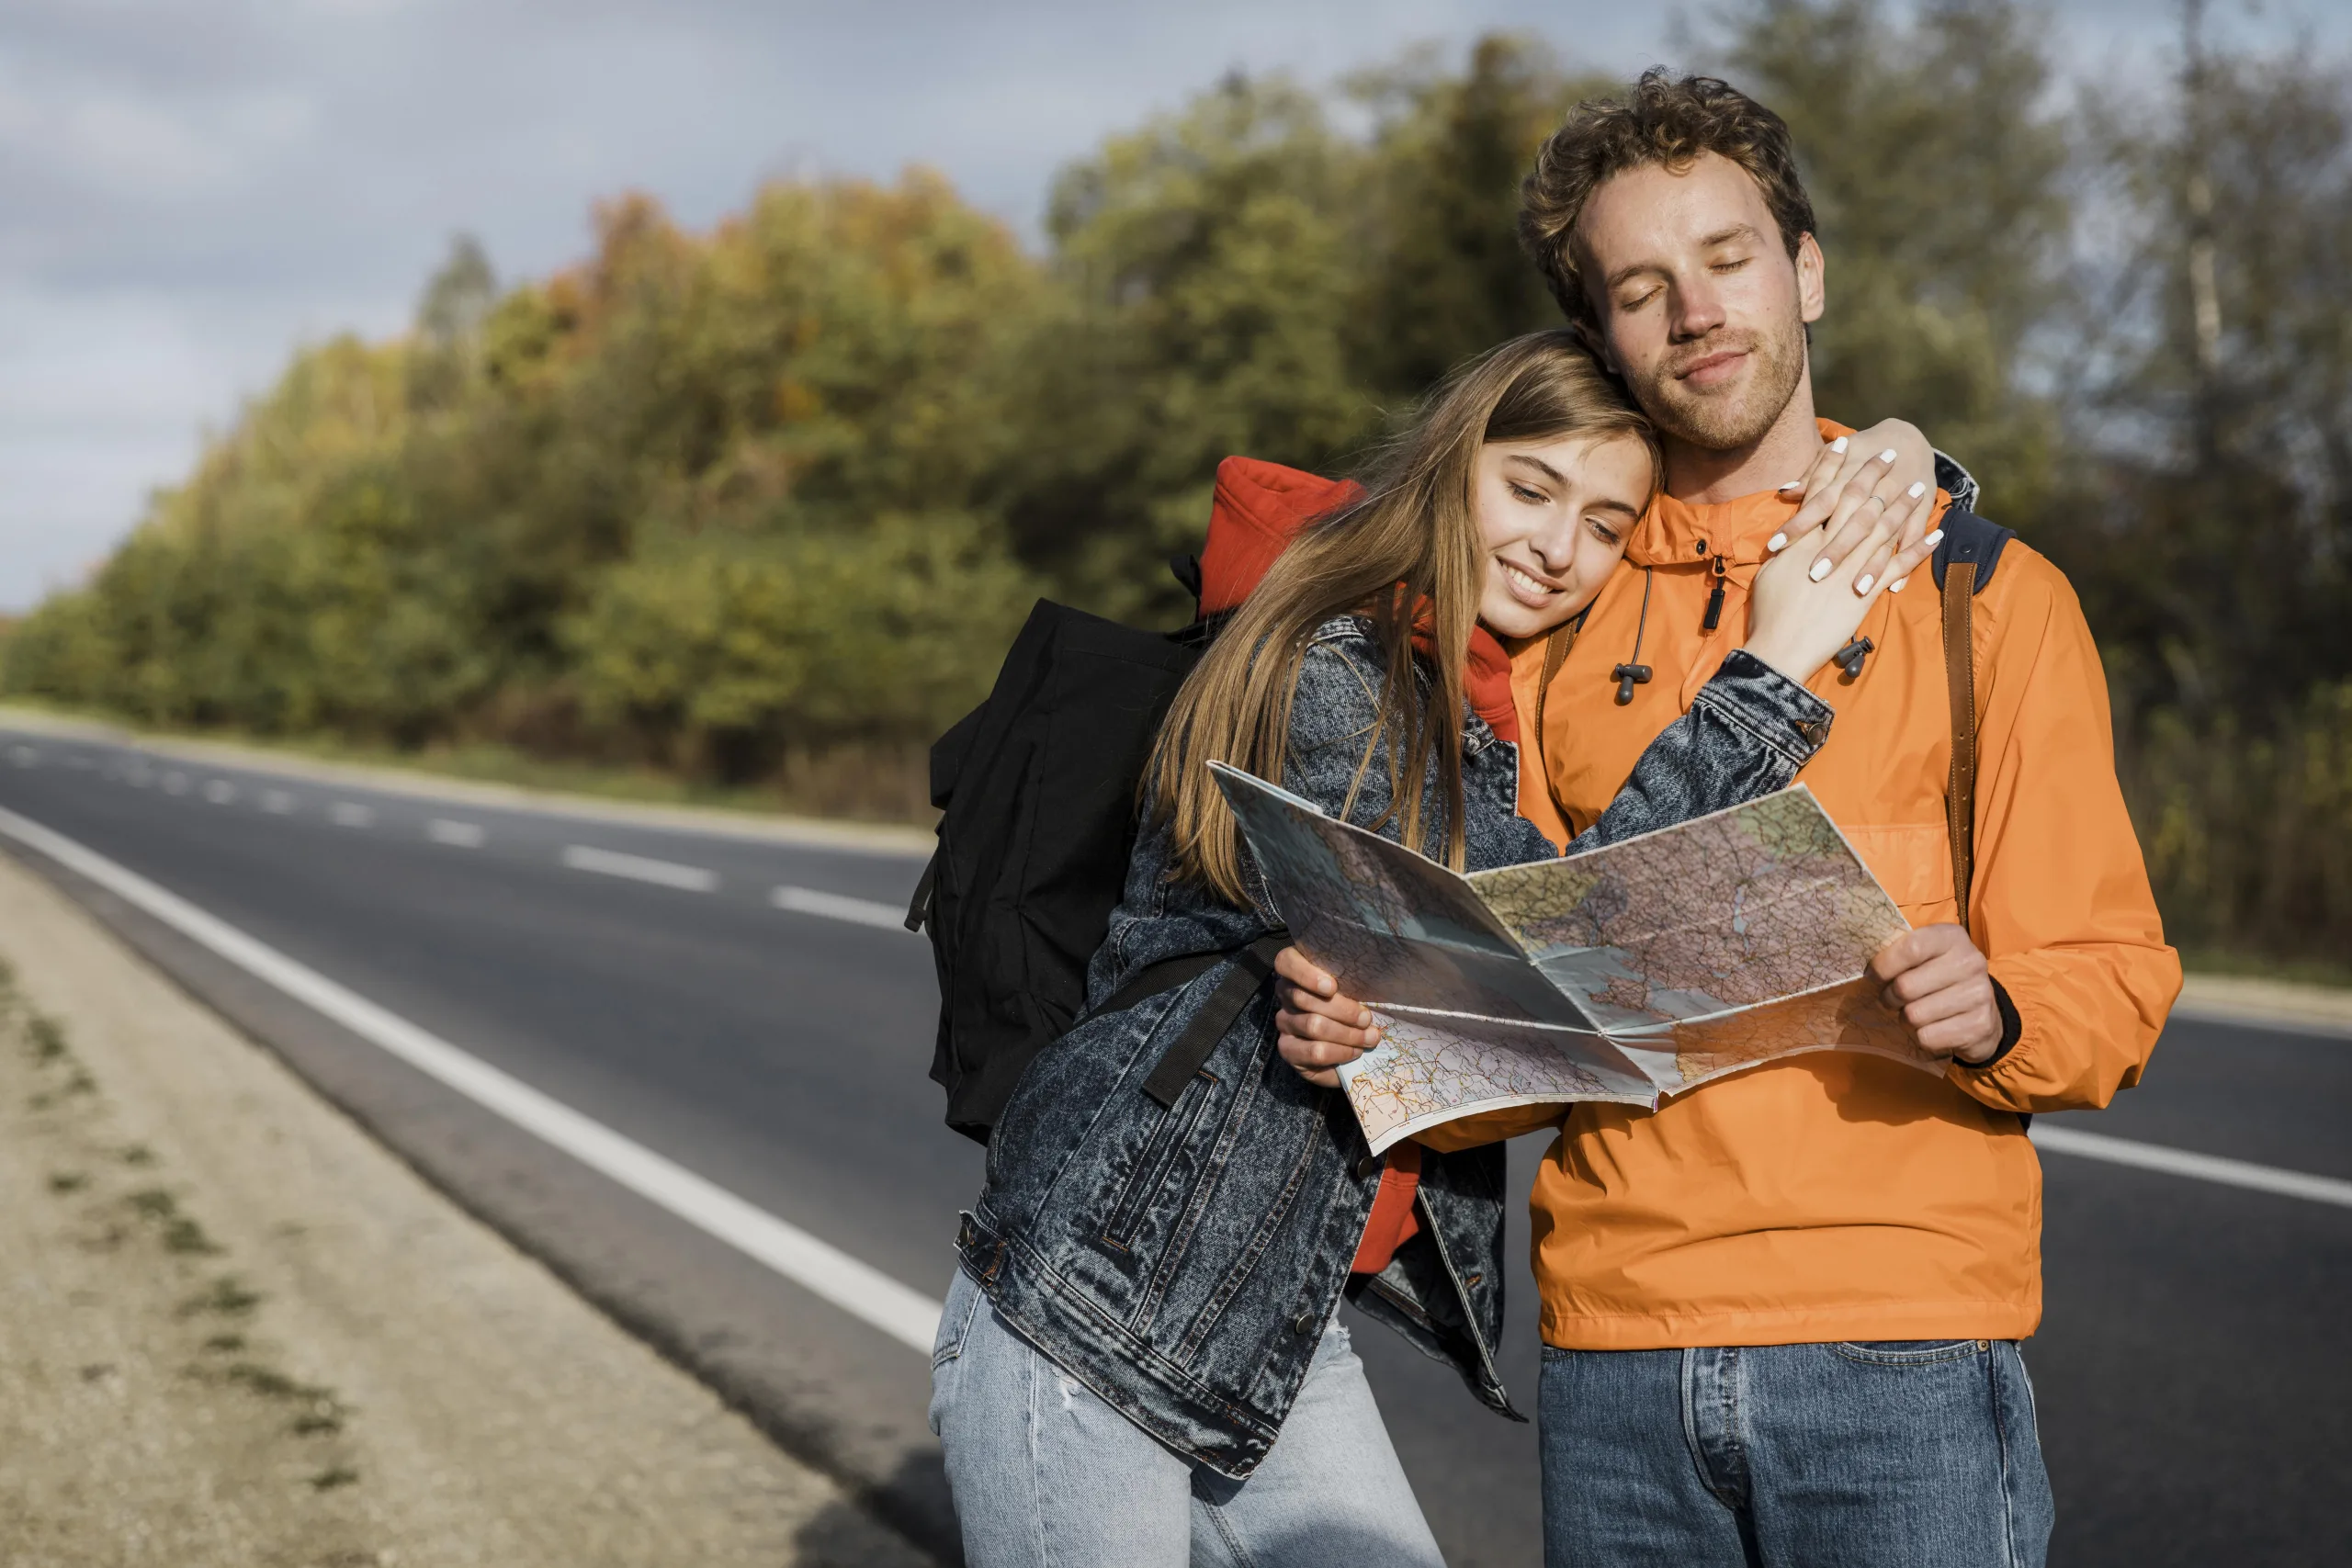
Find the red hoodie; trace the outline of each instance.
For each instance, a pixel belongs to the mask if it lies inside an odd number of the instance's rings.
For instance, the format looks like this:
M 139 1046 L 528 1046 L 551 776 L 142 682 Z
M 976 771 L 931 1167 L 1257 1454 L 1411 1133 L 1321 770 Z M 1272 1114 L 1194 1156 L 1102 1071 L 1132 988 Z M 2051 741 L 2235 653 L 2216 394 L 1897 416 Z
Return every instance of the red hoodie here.
M 1258 459 L 1237 456 L 1225 458 L 1218 467 L 1208 536 L 1201 558 L 1200 612 L 1204 615 L 1238 607 L 1303 525 L 1361 498 L 1363 490 L 1351 481 L 1329 479 Z M 1375 1273 L 1385 1268 L 1396 1248 L 1419 1232 L 1414 1205 L 1420 1165 L 1420 1145 L 1408 1140 L 1391 1148 L 1351 1272 Z M 1516 743 L 1521 733 L 1511 687 L 1510 656 L 1498 639 L 1481 625 L 1473 630 L 1464 668 L 1464 699 L 1499 738 Z
M 1360 498 L 1363 492 L 1353 481 L 1329 479 L 1266 461 L 1238 456 L 1226 457 L 1218 467 L 1208 537 L 1201 558 L 1201 614 L 1213 614 L 1239 606 L 1303 525 Z M 1500 739 L 1517 742 L 1520 730 L 1511 692 L 1510 657 L 1498 638 L 1482 626 L 1473 629 L 1464 671 L 1464 699 Z

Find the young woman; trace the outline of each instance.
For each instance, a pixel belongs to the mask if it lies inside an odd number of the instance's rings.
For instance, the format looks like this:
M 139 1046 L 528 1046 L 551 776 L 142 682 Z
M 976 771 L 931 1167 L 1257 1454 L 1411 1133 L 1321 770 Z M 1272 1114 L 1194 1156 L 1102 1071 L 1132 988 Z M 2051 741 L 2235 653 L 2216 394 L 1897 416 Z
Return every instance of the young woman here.
M 1473 639 L 1541 636 L 1583 610 L 1605 581 L 1658 482 L 1655 435 L 1567 333 L 1555 331 L 1506 343 L 1450 378 L 1360 500 L 1305 528 L 1241 606 L 1181 692 L 1161 730 L 1124 898 L 1089 974 L 1091 1014 L 1031 1065 L 993 1134 L 985 1189 L 959 1232 L 961 1263 L 935 1348 L 933 1406 L 971 1568 L 1061 1564 L 1438 1564 L 1440 1558 L 1335 1312 L 1343 1296 L 1457 1368 L 1482 1401 L 1512 1415 L 1492 1363 L 1501 1321 L 1503 1167 L 1499 1147 L 1419 1157 L 1417 1199 L 1376 1207 L 1384 1178 L 1343 1096 L 1306 1082 L 1274 1054 L 1272 1003 L 1261 988 L 1170 1105 L 1142 1088 L 1169 1045 L 1221 987 L 1257 980 L 1238 960 L 1126 1006 L 1108 1004 L 1144 968 L 1182 955 L 1237 953 L 1277 925 L 1204 761 L 1227 760 L 1447 863 L 1470 870 L 1554 856 L 1555 848 L 1516 813 L 1517 752 L 1464 703 Z M 1852 635 L 1883 583 L 1917 567 L 1933 539 L 1887 558 L 1922 489 L 1816 582 L 1821 535 L 1801 538 L 1758 576 L 1748 639 L 1646 754 L 1618 800 L 1570 853 L 1784 787 L 1825 739 L 1831 710 L 1800 684 Z

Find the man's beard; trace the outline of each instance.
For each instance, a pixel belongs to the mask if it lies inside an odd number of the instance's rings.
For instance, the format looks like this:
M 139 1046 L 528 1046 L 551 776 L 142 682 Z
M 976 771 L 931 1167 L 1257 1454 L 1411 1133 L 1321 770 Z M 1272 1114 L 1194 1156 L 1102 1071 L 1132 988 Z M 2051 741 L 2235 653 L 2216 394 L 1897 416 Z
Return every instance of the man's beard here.
M 1665 434 L 1704 450 L 1731 451 L 1753 445 L 1770 430 L 1788 405 L 1806 370 L 1804 326 L 1792 321 L 1785 332 L 1774 334 L 1724 331 L 1662 358 L 1643 380 L 1628 379 L 1637 402 Z M 1747 373 L 1731 386 L 1713 393 L 1697 390 L 1675 376 L 1675 370 L 1726 350 L 1748 350 Z

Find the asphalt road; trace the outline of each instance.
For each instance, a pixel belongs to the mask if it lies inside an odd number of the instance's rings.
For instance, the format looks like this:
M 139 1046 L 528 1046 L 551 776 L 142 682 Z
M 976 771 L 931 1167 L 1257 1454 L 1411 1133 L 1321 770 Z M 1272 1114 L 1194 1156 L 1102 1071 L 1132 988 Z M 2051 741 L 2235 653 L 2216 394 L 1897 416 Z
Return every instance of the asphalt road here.
M 977 1190 L 980 1151 L 943 1128 L 927 1065 L 935 997 L 925 943 L 874 920 L 903 901 L 921 866 L 914 857 L 451 801 L 161 756 L 125 746 L 0 729 L 0 806 L 69 838 L 767 1211 L 923 1292 L 944 1293 L 955 1213 Z M 2346 1454 L 2352 1453 L 2352 1366 L 2338 1324 L 2352 1292 L 2352 1209 L 2047 1154 L 2047 1322 L 2028 1350 L 2061 1517 L 2053 1561 L 2069 1564 L 2341 1563 L 2352 1560 Z M 761 1419 L 779 1438 L 831 1466 L 925 1540 L 946 1529 L 935 1450 L 923 1429 L 922 1356 L 552 1151 L 38 855 L 27 854 L 194 990 L 249 1028 L 434 1179 Z M 2054 1119 L 2112 1135 L 2352 1179 L 2352 1040 L 2183 1020 L 2166 1032 L 2146 1084 L 2100 1116 Z M 1370 1326 L 1357 1339 L 1420 1498 L 1454 1564 L 1525 1564 L 1539 1560 L 1533 1431 L 1486 1415 L 1447 1373 Z M 1525 1285 L 1517 1298 L 1505 1382 L 1531 1401 L 1537 1359 Z M 1542 1144 L 1522 1139 L 1512 1160 L 1523 1190 Z

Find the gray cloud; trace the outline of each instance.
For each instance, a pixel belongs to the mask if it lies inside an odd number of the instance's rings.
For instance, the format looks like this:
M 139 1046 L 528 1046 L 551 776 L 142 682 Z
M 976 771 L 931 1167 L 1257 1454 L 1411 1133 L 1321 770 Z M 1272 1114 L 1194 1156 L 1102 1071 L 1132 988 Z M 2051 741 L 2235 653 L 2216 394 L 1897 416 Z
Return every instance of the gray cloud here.
M 201 428 L 232 419 L 238 400 L 266 386 L 293 344 L 345 329 L 394 331 L 454 231 L 477 232 L 505 276 L 542 272 L 582 252 L 592 201 L 631 186 L 656 193 L 687 223 L 706 223 L 737 205 L 763 175 L 794 171 L 888 175 L 910 161 L 940 166 L 974 199 L 1027 231 L 1056 166 L 1238 65 L 1323 80 L 1426 39 L 1458 44 L 1489 27 L 1537 32 L 1577 62 L 1625 71 L 1668 55 L 1673 14 L 1633 6 L 1505 0 L 1207 0 L 1182 6 L 1024 0 L 985 6 L 901 0 L 854 5 L 717 0 L 10 0 L 0 13 L 0 606 L 20 606 L 87 569 L 136 518 L 146 491 L 184 474 Z M 2122 0 L 2062 0 L 2055 14 L 2064 54 L 2109 72 L 2120 58 L 2153 70 L 2169 33 L 2168 9 Z M 2295 21 L 2268 12 L 2249 26 L 2283 37 Z M 2348 30 L 2340 17 L 2312 28 L 2332 45 Z

